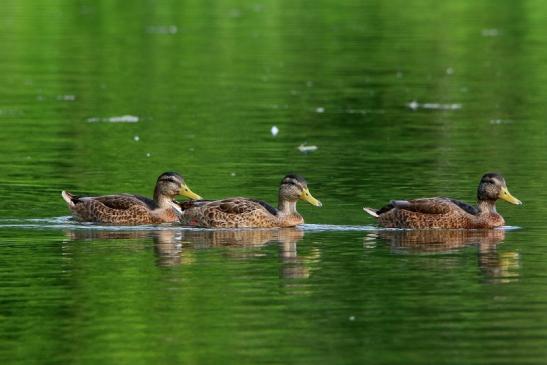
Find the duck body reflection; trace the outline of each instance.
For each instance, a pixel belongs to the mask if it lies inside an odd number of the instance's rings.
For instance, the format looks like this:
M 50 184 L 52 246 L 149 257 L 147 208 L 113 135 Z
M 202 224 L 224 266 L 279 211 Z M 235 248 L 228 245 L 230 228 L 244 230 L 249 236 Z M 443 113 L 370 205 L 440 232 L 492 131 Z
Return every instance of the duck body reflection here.
M 477 246 L 478 268 L 489 283 L 506 283 L 516 280 L 520 264 L 518 252 L 514 251 L 498 252 L 498 246 L 504 241 L 506 233 L 503 229 L 483 230 L 469 230 L 461 229 L 459 230 L 383 230 L 368 234 L 364 239 L 365 248 L 371 242 L 379 239 L 387 241 L 392 252 L 396 254 L 425 255 L 440 255 L 457 252 L 469 247 Z
M 284 228 L 282 229 L 222 229 L 209 230 L 201 229 L 172 229 L 115 231 L 92 229 L 79 229 L 65 231 L 65 235 L 72 241 L 119 240 L 152 240 L 157 264 L 164 267 L 182 265 L 188 265 L 193 263 L 195 250 L 229 247 L 234 249 L 227 252 L 231 259 L 251 259 L 257 257 L 256 251 L 243 250 L 247 248 L 259 248 L 274 244 L 278 244 L 281 263 L 280 272 L 283 278 L 307 278 L 310 272 L 303 259 L 299 258 L 297 252 L 297 244 L 304 236 L 304 231 L 296 228 Z

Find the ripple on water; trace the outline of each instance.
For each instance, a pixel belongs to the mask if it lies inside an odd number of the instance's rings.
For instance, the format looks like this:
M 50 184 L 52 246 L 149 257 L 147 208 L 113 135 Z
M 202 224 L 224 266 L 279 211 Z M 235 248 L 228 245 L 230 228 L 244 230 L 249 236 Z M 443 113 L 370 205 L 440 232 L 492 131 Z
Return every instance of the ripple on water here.
M 151 225 L 139 225 L 135 226 L 127 225 L 108 225 L 92 223 L 85 223 L 74 221 L 71 216 L 58 216 L 60 217 L 40 218 L 14 219 L 0 219 L 0 228 L 62 229 L 64 228 L 79 229 L 108 230 L 110 231 L 121 230 L 133 230 L 137 231 L 158 230 L 222 230 L 233 231 L 262 230 L 273 230 L 270 228 L 223 228 L 218 229 L 189 227 L 175 225 L 171 224 Z M 296 227 L 306 232 L 351 231 L 363 231 L 367 232 L 386 231 L 412 231 L 412 229 L 389 228 L 385 228 L 369 225 L 342 225 L 320 224 L 304 224 Z M 496 229 L 507 231 L 511 231 L 521 229 L 517 226 L 504 226 Z M 433 229 L 429 231 L 442 231 L 444 230 Z M 455 230 L 445 230 L 449 232 Z M 279 228 L 272 228 L 274 230 Z

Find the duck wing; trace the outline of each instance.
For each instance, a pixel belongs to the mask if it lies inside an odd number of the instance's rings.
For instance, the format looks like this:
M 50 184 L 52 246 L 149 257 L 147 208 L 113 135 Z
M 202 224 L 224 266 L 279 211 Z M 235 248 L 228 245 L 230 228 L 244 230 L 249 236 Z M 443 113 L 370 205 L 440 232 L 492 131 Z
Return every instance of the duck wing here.
M 255 203 L 259 204 L 271 214 L 275 216 L 276 215 L 278 214 L 278 209 L 277 209 L 266 202 L 261 200 L 252 199 L 248 199 L 251 201 Z
M 174 201 L 181 209 L 183 211 L 204 206 L 214 201 L 210 200 L 189 200 L 187 201 Z
M 97 201 L 101 203 L 110 208 L 120 210 L 126 210 L 136 206 L 143 206 L 151 210 L 156 209 L 157 207 L 156 203 L 151 199 L 142 196 L 127 194 L 123 194 L 119 195 L 110 195 L 94 197 L 83 197 L 78 200 L 84 201 L 88 199 Z
M 221 200 L 195 200 L 179 202 L 176 202 L 180 207 L 182 211 L 184 211 L 196 208 L 200 210 L 215 211 L 230 215 L 231 214 L 237 215 L 251 212 L 263 209 L 273 215 L 277 215 L 278 210 L 267 203 L 260 200 L 238 197 L 234 198 L 230 198 Z
M 454 199 L 450 198 L 443 198 L 450 201 L 454 204 L 468 213 L 472 215 L 476 215 L 479 213 L 479 209 L 476 207 L 466 203 L 459 200 Z
M 255 200 L 243 198 L 232 198 L 215 201 L 211 202 L 207 205 L 207 209 L 214 210 L 218 211 L 224 214 L 232 215 L 238 215 L 252 212 L 257 210 L 266 209 L 260 202 Z
M 437 198 L 426 198 L 410 200 L 394 200 L 379 210 L 376 214 L 380 215 L 389 211 L 395 208 L 424 214 L 447 214 L 455 209 L 467 211 L 466 212 L 472 214 L 475 213 L 471 213 L 475 208 L 465 203 L 453 199 L 436 197 Z

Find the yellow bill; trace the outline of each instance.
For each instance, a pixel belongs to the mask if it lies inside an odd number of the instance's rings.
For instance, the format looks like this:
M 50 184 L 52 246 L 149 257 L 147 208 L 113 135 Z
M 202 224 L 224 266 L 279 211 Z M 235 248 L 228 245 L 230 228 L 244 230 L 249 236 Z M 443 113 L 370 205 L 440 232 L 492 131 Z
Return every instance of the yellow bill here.
M 201 200 L 202 198 L 202 197 L 191 191 L 189 187 L 185 184 L 181 186 L 180 195 L 186 196 L 187 197 L 193 200 Z
M 506 187 L 502 187 L 499 197 L 499 198 L 504 200 L 510 203 L 517 205 L 522 205 L 522 202 L 518 199 L 511 195 Z
M 315 206 L 320 207 L 322 206 L 322 203 L 311 195 L 308 188 L 305 188 L 300 196 L 300 199 L 304 200 Z

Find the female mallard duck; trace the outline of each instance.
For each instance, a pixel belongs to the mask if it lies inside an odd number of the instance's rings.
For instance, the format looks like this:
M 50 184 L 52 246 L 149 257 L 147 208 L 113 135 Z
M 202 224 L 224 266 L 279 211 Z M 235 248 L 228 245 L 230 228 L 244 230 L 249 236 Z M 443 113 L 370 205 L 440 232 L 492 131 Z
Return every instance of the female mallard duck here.
M 468 229 L 492 228 L 501 226 L 505 224 L 503 217 L 496 212 L 495 205 L 497 199 L 502 199 L 513 204 L 519 205 L 523 203 L 509 193 L 504 179 L 501 175 L 494 173 L 487 173 L 481 179 L 477 192 L 478 206 L 475 207 L 451 198 L 430 198 L 411 200 L 395 200 L 379 210 L 368 208 L 363 208 L 366 212 L 376 218 L 381 226 L 391 228 L 414 228 L 419 229 L 438 228 L 459 229 L 463 228 Z
M 239 197 L 213 201 L 191 201 L 180 203 L 182 211 L 181 216 L 181 223 L 185 225 L 210 228 L 214 227 L 225 228 L 259 228 L 282 227 L 292 227 L 303 223 L 304 219 L 296 210 L 296 204 L 298 200 L 304 200 L 316 206 L 321 207 L 321 203 L 310 194 L 307 183 L 303 177 L 291 174 L 284 177 L 279 188 L 278 210 L 265 202 L 258 200 Z
M 156 183 L 153 200 L 148 198 L 137 195 L 126 194 L 91 197 L 79 197 L 65 191 L 61 194 L 68 206 L 74 218 L 79 221 L 113 224 L 128 224 L 132 225 L 143 224 L 159 224 L 179 221 L 180 207 L 172 201 L 178 195 L 183 195 L 192 199 L 201 199 L 201 197 L 191 191 L 185 183 L 183 178 L 180 174 L 173 172 L 166 172 L 159 176 Z

